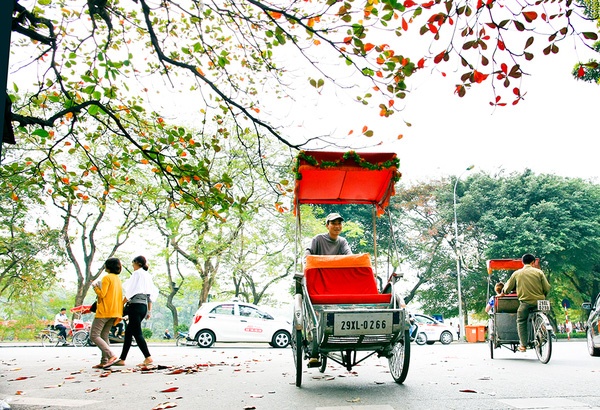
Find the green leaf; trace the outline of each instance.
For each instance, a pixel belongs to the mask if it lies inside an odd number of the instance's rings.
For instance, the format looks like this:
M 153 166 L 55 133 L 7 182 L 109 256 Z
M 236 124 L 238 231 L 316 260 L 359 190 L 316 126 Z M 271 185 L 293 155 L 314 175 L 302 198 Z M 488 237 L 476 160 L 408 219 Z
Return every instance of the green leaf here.
M 38 129 L 34 131 L 33 130 L 32 135 L 38 136 L 43 138 L 47 138 L 49 135 L 48 131 L 47 131 L 43 129 Z

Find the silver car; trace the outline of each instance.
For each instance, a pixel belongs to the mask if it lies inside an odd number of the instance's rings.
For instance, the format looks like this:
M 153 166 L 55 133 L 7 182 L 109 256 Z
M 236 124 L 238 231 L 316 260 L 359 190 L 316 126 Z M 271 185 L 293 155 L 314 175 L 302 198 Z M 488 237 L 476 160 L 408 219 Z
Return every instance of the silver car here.
M 591 356 L 600 356 L 600 322 L 599 324 L 600 316 L 600 293 L 593 304 L 585 303 L 582 306 L 584 310 L 590 311 L 589 317 L 585 325 L 588 351 Z

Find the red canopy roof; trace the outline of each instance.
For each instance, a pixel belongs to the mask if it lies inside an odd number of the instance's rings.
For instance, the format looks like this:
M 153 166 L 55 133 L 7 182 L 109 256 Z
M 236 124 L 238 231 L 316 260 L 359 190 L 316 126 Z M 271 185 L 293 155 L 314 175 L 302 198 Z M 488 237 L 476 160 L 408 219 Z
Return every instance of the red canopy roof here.
M 395 153 L 357 153 L 353 151 L 345 152 L 302 151 L 298 154 L 296 165 L 294 169 L 296 176 L 294 212 L 298 204 L 372 204 L 377 206 L 378 213 L 382 213 L 389 202 L 390 197 L 395 194 L 394 185 L 400 178 L 399 161 Z
M 492 275 L 491 274 L 493 270 L 516 270 L 522 268 L 524 265 L 520 257 L 517 259 L 495 259 L 487 261 L 487 266 L 488 274 Z M 531 265 L 539 266 L 539 258 L 536 258 L 535 262 Z

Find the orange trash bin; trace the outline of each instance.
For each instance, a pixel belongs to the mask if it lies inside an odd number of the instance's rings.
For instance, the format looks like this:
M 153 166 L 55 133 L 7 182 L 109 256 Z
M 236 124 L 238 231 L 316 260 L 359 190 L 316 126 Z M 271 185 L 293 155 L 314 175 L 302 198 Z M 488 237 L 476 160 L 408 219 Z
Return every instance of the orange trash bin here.
M 486 340 L 486 326 L 477 326 L 477 341 L 480 342 L 485 342 Z
M 465 335 L 467 342 L 472 343 L 478 342 L 477 341 L 477 326 L 467 325 L 465 327 L 466 330 Z

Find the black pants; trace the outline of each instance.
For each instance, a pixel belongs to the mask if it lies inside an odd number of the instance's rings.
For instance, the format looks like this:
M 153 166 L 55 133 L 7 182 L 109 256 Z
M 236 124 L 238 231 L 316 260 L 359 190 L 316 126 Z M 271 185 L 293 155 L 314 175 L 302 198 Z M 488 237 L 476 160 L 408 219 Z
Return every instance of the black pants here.
M 146 342 L 143 336 L 141 324 L 147 313 L 147 305 L 140 303 L 130 303 L 128 316 L 129 318 L 125 331 L 125 335 L 122 352 L 120 356 L 120 360 L 125 360 L 132 343 L 132 338 L 135 338 L 137 344 L 144 356 L 146 358 L 151 356 Z
M 65 340 L 66 341 L 67 336 L 66 329 L 67 329 L 64 325 L 60 324 L 56 325 L 55 324 L 55 329 L 59 331 L 59 336 L 62 336 Z

